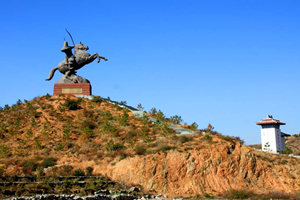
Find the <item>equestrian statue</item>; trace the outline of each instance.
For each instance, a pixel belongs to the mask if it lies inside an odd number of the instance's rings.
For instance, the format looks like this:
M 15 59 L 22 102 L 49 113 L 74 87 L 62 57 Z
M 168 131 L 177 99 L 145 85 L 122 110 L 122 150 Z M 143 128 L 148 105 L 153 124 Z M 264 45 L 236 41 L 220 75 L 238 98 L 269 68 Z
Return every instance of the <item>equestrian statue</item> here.
M 50 71 L 49 76 L 46 80 L 48 81 L 52 79 L 56 70 L 59 70 L 63 75 L 58 81 L 58 83 L 88 83 L 90 82 L 86 79 L 77 75 L 76 74 L 76 70 L 77 70 L 90 63 L 97 59 L 98 64 L 99 63 L 101 59 L 107 61 L 106 57 L 99 56 L 97 52 L 92 55 L 85 51 L 90 49 L 86 46 L 83 44 L 81 42 L 75 45 L 75 44 L 72 37 L 70 33 L 66 30 L 70 37 L 72 41 L 74 46 L 69 46 L 67 41 L 64 41 L 64 44 L 62 49 L 60 50 L 66 54 L 65 59 L 59 63 L 57 67 L 54 68 Z M 72 49 L 74 49 L 74 53 L 73 55 Z

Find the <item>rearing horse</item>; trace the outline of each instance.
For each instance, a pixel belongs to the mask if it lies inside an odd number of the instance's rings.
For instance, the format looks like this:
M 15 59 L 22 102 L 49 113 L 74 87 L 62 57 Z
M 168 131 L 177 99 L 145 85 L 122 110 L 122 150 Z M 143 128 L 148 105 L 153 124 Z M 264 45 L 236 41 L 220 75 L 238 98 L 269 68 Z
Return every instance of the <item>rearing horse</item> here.
M 101 59 L 105 60 L 105 61 L 109 60 L 104 57 L 98 55 L 100 54 L 96 53 L 95 53 L 92 55 L 85 51 L 89 49 L 89 48 L 80 42 L 80 43 L 75 45 L 74 49 L 75 53 L 74 58 L 75 56 L 75 62 L 71 64 L 72 65 L 66 63 L 65 61 L 61 61 L 58 65 L 58 66 L 54 68 L 50 71 L 49 76 L 46 80 L 48 81 L 51 80 L 54 75 L 55 71 L 58 70 L 63 74 L 67 76 L 69 76 L 76 73 L 76 69 L 77 70 L 83 67 L 83 66 L 92 62 L 97 58 L 98 58 L 97 62 L 99 63 Z

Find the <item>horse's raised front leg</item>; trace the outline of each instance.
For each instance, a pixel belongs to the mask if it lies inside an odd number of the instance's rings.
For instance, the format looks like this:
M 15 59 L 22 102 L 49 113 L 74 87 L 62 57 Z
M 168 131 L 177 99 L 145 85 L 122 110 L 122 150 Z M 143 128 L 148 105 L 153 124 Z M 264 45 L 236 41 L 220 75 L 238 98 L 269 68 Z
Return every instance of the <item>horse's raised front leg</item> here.
M 98 56 L 100 55 L 97 53 L 93 54 L 96 55 L 98 59 L 97 62 L 99 63 L 101 59 L 102 59 L 106 61 L 108 60 L 108 59 L 102 56 Z

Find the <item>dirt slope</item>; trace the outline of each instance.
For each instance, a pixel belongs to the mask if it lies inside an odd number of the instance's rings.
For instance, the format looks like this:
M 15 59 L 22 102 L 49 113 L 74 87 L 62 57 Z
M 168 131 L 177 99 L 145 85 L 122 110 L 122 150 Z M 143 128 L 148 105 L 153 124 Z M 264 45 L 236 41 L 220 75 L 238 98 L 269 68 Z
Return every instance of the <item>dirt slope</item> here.
M 215 132 L 208 132 L 204 135 L 199 129 L 198 134 L 191 136 L 176 136 L 175 132 L 169 129 L 167 125 L 170 121 L 161 113 L 158 116 L 160 123 L 152 123 L 146 118 L 138 119 L 125 109 L 99 99 L 92 100 L 64 96 L 56 97 L 44 96 L 25 103 L 18 102 L 18 104 L 0 111 L 0 173 L 5 176 L 18 175 L 71 175 L 77 168 L 85 171 L 87 167 L 93 168 L 93 175 L 105 175 L 113 180 L 120 181 L 128 185 L 137 185 L 142 187 L 145 192 L 166 194 L 171 197 L 180 196 L 203 195 L 222 195 L 231 190 L 243 190 L 258 194 L 283 193 L 294 195 L 300 191 L 300 159 L 279 155 L 264 153 L 242 145 L 241 141 L 233 137 L 224 136 Z M 48 158 L 52 158 L 56 162 L 47 165 Z

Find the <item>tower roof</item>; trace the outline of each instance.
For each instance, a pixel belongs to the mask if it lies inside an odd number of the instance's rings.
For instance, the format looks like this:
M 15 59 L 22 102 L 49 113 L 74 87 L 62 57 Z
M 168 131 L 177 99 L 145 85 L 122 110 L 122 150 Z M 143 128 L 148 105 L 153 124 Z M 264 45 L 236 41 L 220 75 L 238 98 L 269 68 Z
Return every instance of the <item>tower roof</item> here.
M 286 123 L 279 121 L 281 120 L 273 119 L 272 115 L 267 115 L 269 116 L 265 119 L 260 120 L 262 121 L 255 123 L 258 125 L 272 124 L 285 125 Z

